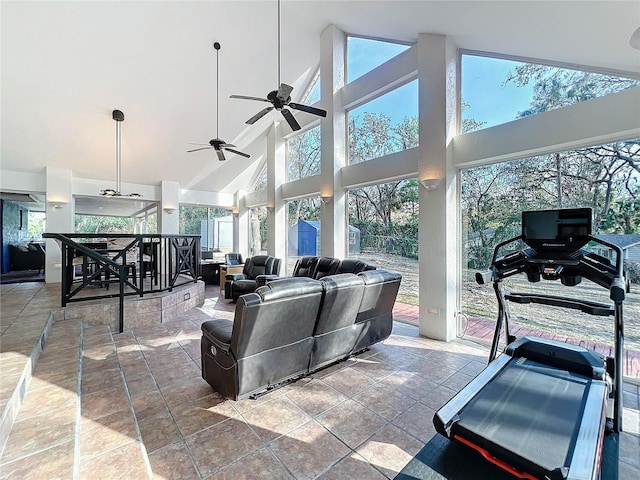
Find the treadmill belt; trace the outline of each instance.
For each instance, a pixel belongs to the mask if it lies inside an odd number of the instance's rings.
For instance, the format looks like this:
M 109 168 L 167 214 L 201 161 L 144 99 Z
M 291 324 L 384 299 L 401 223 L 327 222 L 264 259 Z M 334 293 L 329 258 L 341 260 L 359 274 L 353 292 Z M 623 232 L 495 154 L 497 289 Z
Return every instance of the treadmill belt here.
M 551 367 L 523 358 L 513 360 L 469 402 L 459 415 L 460 419 L 456 426 L 462 435 L 500 458 L 506 459 L 497 448 L 510 452 L 506 457 L 520 456 L 549 472 L 566 465 L 572 452 L 587 393 L 591 380 L 583 376 Z M 464 435 L 465 430 L 472 435 Z

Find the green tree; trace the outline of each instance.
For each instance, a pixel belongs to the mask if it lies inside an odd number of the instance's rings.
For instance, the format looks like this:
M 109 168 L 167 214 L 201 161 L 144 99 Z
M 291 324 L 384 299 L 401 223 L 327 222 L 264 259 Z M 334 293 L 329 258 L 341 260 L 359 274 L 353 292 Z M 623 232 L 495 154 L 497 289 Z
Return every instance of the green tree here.
M 462 176 L 462 207 L 464 223 L 468 233 L 467 250 L 470 267 L 480 267 L 486 265 L 494 245 L 503 239 L 508 231 L 517 236 L 521 211 L 552 208 L 591 207 L 594 213 L 594 232 L 609 233 L 631 231 L 638 225 L 633 207 L 640 196 L 639 184 L 640 172 L 640 147 L 638 139 L 587 148 L 555 153 L 484 167 L 465 170 Z M 518 117 L 524 117 L 639 85 L 638 81 L 623 78 L 530 64 L 522 64 L 504 80 L 521 86 L 534 81 L 534 96 L 528 109 L 519 113 Z M 481 128 L 482 124 L 471 119 L 462 125 L 463 133 Z

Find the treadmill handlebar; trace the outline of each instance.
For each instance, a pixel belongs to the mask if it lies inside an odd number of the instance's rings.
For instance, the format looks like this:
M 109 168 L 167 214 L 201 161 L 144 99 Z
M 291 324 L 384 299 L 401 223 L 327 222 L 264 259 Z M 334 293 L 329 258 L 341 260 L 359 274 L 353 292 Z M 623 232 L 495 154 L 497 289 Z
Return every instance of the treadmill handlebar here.
M 601 286 L 610 290 L 610 298 L 615 302 L 620 302 L 624 300 L 627 289 L 624 273 L 621 248 L 592 236 L 588 237 L 589 241 L 608 247 L 616 253 L 615 263 L 604 257 L 583 249 L 574 252 L 551 249 L 534 249 L 529 247 L 498 257 L 499 252 L 503 247 L 523 239 L 521 235 L 500 243 L 495 247 L 491 264 L 487 270 L 476 272 L 476 281 L 479 285 L 498 281 L 516 274 L 524 272 L 530 282 L 538 282 L 541 278 L 547 280 L 560 280 L 565 286 L 574 286 L 579 284 L 583 277 L 588 279 Z
M 620 278 L 616 278 L 612 283 L 610 289 L 610 297 L 614 302 L 619 303 L 623 302 L 625 298 L 625 294 L 627 290 L 627 283 L 624 279 Z

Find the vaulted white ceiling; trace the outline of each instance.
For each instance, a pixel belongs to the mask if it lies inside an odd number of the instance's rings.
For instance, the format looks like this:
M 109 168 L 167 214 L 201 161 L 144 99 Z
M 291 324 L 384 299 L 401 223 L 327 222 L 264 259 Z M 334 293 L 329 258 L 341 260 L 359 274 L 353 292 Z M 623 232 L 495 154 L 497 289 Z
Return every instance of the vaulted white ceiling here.
M 48 166 L 71 169 L 75 177 L 113 182 L 115 168 L 113 108 L 125 113 L 122 133 L 122 181 L 157 186 L 163 180 L 178 181 L 182 187 L 208 191 L 231 192 L 242 186 L 263 154 L 264 142 L 253 142 L 255 128 L 243 123 L 265 104 L 228 98 L 230 94 L 264 96 L 277 85 L 277 1 L 181 1 L 1 2 L 1 170 L 38 173 Z M 629 47 L 629 36 L 640 24 L 639 2 L 591 1 L 497 1 L 317 1 L 283 0 L 281 8 L 282 28 L 282 81 L 296 86 L 292 97 L 297 101 L 319 66 L 319 34 L 332 23 L 348 34 L 415 43 L 419 33 L 447 34 L 459 48 L 587 66 L 599 69 L 640 74 L 640 52 Z M 216 67 L 213 41 L 220 41 L 220 137 L 253 155 L 250 160 L 231 155 L 225 163 L 218 162 L 213 151 L 187 153 L 189 142 L 206 143 L 216 136 L 215 107 Z

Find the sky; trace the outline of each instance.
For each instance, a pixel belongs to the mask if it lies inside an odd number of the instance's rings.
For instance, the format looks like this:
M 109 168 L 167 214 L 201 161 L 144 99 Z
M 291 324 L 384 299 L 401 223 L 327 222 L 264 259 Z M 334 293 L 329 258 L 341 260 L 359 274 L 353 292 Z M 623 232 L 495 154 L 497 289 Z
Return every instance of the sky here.
M 513 83 L 503 84 L 509 72 L 515 70 L 516 62 L 477 56 L 463 55 L 462 72 L 463 77 L 462 92 L 463 100 L 470 106 L 461 113 L 463 118 L 471 118 L 485 123 L 484 128 L 514 120 L 519 112 L 528 108 L 533 90 L 532 86 L 516 87 Z M 349 46 L 347 82 L 352 81 L 410 47 L 404 45 L 359 38 L 349 37 Z M 417 116 L 417 82 L 413 82 L 351 111 L 359 116 L 365 112 L 383 112 L 391 118 L 393 123 L 398 123 L 406 116 Z

